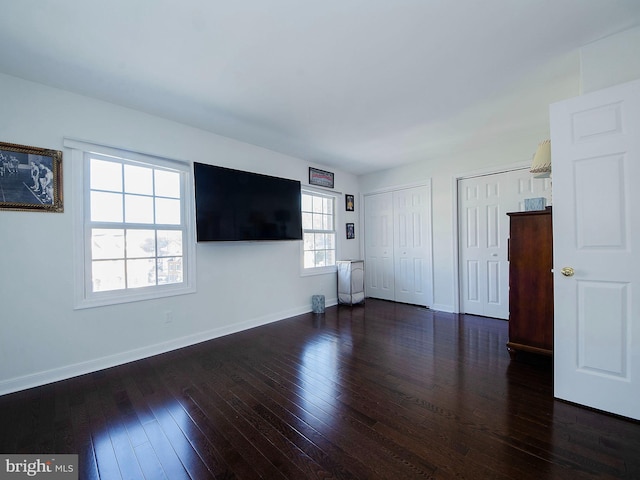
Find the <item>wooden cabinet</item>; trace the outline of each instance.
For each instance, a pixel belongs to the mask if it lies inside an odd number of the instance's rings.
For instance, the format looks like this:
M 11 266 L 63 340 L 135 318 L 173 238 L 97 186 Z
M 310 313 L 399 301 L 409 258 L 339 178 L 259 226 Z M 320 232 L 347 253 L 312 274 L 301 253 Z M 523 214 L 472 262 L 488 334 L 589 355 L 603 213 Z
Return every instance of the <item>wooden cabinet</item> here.
M 507 213 L 510 218 L 509 257 L 509 340 L 507 345 L 510 355 L 514 357 L 517 351 L 523 351 L 551 355 L 553 350 L 553 311 L 552 212 L 550 206 L 544 210 L 538 211 Z

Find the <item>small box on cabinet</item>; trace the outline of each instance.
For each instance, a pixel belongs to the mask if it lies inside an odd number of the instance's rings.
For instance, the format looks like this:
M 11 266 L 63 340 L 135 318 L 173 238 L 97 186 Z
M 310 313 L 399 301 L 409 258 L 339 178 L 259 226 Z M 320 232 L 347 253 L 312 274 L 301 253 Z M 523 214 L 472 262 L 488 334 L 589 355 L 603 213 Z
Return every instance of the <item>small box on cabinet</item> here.
M 546 206 L 546 197 L 537 197 L 535 198 L 529 198 L 524 200 L 525 207 L 525 211 L 535 211 L 544 210 Z

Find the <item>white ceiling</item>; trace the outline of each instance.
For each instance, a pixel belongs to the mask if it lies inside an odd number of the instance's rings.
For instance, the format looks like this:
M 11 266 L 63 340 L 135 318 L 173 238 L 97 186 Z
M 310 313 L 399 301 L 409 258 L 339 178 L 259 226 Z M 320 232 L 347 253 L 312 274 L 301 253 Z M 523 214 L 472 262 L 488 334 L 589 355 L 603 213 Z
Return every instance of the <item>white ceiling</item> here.
M 488 128 L 504 132 L 544 122 L 550 98 L 562 82 L 575 82 L 575 64 L 565 60 L 582 45 L 640 24 L 640 0 L 146 0 L 0 0 L 0 72 L 148 112 L 304 159 L 360 174 L 427 158 L 437 158 L 462 148 L 466 138 Z

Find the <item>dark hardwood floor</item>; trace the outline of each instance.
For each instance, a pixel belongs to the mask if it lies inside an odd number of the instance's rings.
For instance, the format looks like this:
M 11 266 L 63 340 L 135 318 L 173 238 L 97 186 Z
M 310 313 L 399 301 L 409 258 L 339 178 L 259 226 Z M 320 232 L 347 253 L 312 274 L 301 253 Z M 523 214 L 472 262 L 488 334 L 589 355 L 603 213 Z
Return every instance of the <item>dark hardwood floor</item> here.
M 552 396 L 552 369 L 549 359 L 529 356 L 511 362 L 506 348 L 508 323 L 495 319 L 440 313 L 412 306 L 368 299 L 364 306 L 328 308 L 324 315 L 303 315 L 152 358 L 30 390 L 0 397 L 0 453 L 78 453 L 81 479 L 159 479 L 254 478 L 327 479 L 332 478 L 545 479 L 640 478 L 640 424 L 554 400 Z

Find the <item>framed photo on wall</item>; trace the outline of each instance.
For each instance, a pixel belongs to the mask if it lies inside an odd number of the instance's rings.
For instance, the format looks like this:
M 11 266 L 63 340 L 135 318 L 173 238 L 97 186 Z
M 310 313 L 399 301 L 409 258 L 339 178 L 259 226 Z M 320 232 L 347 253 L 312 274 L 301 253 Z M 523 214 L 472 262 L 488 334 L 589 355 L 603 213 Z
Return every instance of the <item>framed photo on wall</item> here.
M 354 239 L 355 237 L 355 227 L 354 223 L 346 223 L 346 238 L 349 239 Z
M 319 186 L 330 188 L 334 188 L 334 173 L 326 171 L 311 167 L 309 167 L 309 184 Z
M 62 151 L 60 151 L 9 143 L 0 142 L 0 191 L 4 192 L 0 200 L 0 209 L 8 210 L 58 212 L 63 212 L 62 179 Z
M 354 195 L 346 194 L 345 197 L 346 211 L 354 211 Z

